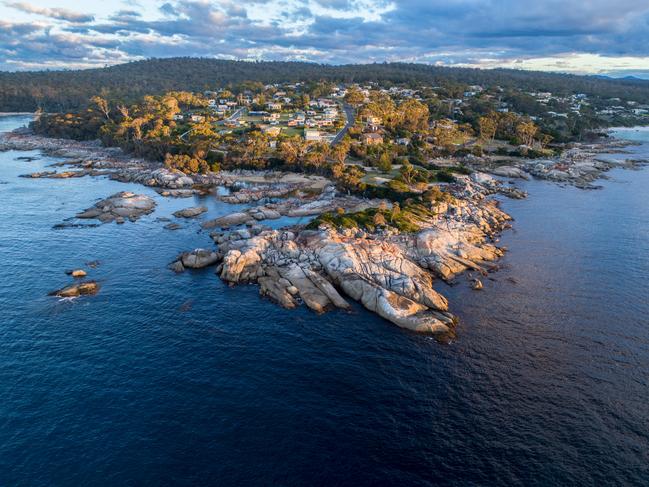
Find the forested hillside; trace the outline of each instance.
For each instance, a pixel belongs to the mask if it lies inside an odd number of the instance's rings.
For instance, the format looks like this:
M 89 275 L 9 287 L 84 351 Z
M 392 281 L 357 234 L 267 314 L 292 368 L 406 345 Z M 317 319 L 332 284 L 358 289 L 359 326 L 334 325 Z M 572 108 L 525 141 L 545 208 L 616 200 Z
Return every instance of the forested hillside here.
M 637 101 L 643 103 L 649 102 L 649 81 L 637 80 L 620 80 L 536 72 L 509 70 L 482 70 L 399 63 L 332 66 L 309 63 L 285 62 L 250 62 L 192 58 L 168 58 L 141 61 L 99 69 L 71 71 L 55 71 L 0 73 L 0 111 L 33 111 L 40 108 L 46 111 L 60 111 L 76 109 L 87 105 L 91 97 L 99 94 L 108 99 L 133 101 L 145 95 L 154 95 L 176 90 L 201 91 L 251 81 L 265 83 L 320 80 L 350 82 L 370 82 L 440 85 L 462 90 L 465 85 L 478 84 L 529 91 L 547 91 L 557 94 L 584 93 L 593 96 Z

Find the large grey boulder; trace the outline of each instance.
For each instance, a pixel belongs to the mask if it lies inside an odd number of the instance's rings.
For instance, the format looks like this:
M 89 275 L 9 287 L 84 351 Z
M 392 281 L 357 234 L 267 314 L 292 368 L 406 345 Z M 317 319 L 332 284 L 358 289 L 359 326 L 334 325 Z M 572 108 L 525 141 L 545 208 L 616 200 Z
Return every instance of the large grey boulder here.
M 215 264 L 220 260 L 217 252 L 199 248 L 192 251 L 181 254 L 179 260 L 185 268 L 192 268 L 197 269 L 207 267 Z

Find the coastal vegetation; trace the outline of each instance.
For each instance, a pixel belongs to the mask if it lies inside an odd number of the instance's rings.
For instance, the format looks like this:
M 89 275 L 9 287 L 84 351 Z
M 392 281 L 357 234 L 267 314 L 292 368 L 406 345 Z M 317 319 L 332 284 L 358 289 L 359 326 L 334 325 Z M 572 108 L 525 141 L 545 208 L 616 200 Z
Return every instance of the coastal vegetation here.
M 497 171 L 502 175 L 520 175 L 520 169 L 510 167 L 514 160 L 558 157 L 570 142 L 581 141 L 612 123 L 647 122 L 649 107 L 634 101 L 635 94 L 646 87 L 636 83 L 624 94 L 619 83 L 600 79 L 586 85 L 583 78 L 501 71 L 456 70 L 401 64 L 332 67 L 297 63 L 238 63 L 180 59 L 177 64 L 169 64 L 171 74 L 194 65 L 198 72 L 224 66 L 241 68 L 231 73 L 215 74 L 199 87 L 188 74 L 179 85 L 168 83 L 169 73 L 161 74 L 141 97 L 136 86 L 150 73 L 168 65 L 168 61 L 156 60 L 79 73 L 81 81 L 96 76 L 119 79 L 119 73 L 140 72 L 132 90 L 119 91 L 104 87 L 91 94 L 77 109 L 42 112 L 32 124 L 35 134 L 83 141 L 99 139 L 106 147 L 119 147 L 126 153 L 161 163 L 166 170 L 187 175 L 206 175 L 224 170 L 279 170 L 322 176 L 333 180 L 342 192 L 370 198 L 381 198 L 400 203 L 419 197 L 438 185 L 454 183 L 458 176 L 470 174 L 477 167 Z M 241 79 L 263 66 L 270 68 L 253 81 Z M 179 86 L 195 88 L 157 92 L 161 86 Z M 377 215 L 356 215 L 364 226 Z M 321 73 L 304 82 L 305 73 Z M 352 217 L 331 216 L 343 223 Z M 554 92 L 528 91 L 551 88 Z M 589 177 L 579 176 L 585 185 Z

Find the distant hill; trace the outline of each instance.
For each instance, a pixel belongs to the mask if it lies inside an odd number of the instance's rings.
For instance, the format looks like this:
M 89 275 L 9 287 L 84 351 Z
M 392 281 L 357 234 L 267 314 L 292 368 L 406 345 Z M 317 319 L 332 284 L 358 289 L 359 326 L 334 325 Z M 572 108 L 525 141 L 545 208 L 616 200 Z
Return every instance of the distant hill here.
M 62 111 L 80 108 L 87 104 L 90 97 L 99 94 L 108 98 L 131 101 L 146 94 L 158 94 L 172 90 L 202 91 L 245 81 L 258 81 L 264 83 L 299 81 L 311 81 L 360 82 L 377 81 L 396 84 L 401 83 L 437 85 L 460 84 L 470 85 L 477 84 L 534 91 L 548 91 L 559 94 L 585 93 L 592 96 L 613 97 L 649 103 L 649 81 L 637 79 L 619 79 L 500 69 L 488 70 L 431 66 L 422 64 L 390 63 L 335 66 L 300 62 L 250 62 L 195 58 L 167 58 L 141 61 L 97 69 L 66 71 L 53 71 L 0 73 L 0 111 L 31 111 L 41 108 L 47 111 Z

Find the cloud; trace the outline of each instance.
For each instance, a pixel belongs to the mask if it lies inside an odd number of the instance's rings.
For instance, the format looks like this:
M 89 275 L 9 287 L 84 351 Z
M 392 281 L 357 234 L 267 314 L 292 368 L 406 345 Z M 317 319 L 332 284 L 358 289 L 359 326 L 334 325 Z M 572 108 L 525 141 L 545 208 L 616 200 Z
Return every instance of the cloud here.
M 34 14 L 65 21 L 82 23 L 95 21 L 93 15 L 79 13 L 65 9 L 59 8 L 48 8 L 32 5 L 26 2 L 6 2 L 7 6 L 21 11 L 25 13 Z
M 170 0 L 148 10 L 133 1 L 128 2 L 129 7 L 101 16 L 16 2 L 4 4 L 20 11 L 45 17 L 41 23 L 3 23 L 20 34 L 4 37 L 0 22 L 0 51 L 16 53 L 0 69 L 15 69 L 16 64 L 58 66 L 109 64 L 147 57 L 200 56 L 234 59 L 294 59 L 333 63 L 403 61 L 490 67 L 499 66 L 586 72 L 595 72 L 631 69 L 635 59 L 642 68 L 649 53 L 649 4 L 644 0 L 589 0 L 539 0 L 533 3 L 516 0 Z M 583 56 L 598 56 L 599 62 Z

